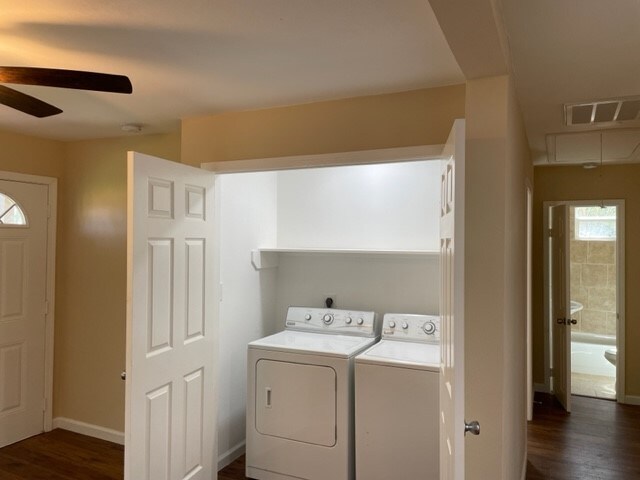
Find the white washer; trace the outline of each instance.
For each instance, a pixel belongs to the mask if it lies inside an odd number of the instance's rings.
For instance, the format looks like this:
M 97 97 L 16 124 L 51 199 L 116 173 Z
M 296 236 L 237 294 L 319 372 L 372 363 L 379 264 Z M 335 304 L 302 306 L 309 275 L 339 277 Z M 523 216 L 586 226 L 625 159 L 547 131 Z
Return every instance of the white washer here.
M 379 328 L 375 313 L 368 312 L 298 307 L 289 307 L 284 331 L 250 343 L 248 351 L 246 475 L 250 478 L 262 480 L 304 479 L 311 480 L 354 480 L 353 362 L 356 355 L 378 341 Z
M 382 340 L 355 358 L 355 372 L 356 480 L 418 479 L 439 480 L 439 424 L 438 420 L 439 400 L 440 322 L 438 316 L 396 314 L 386 314 L 383 321 Z

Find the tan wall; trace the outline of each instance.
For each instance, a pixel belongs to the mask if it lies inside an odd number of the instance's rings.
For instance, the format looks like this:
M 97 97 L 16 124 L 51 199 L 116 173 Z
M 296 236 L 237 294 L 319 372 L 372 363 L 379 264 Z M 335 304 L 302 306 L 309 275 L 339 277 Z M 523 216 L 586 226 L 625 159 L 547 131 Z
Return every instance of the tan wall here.
M 533 252 L 534 360 L 534 382 L 544 383 L 544 330 L 543 307 L 543 233 L 542 229 L 543 201 L 564 200 L 581 200 L 624 199 L 626 216 L 625 221 L 625 247 L 626 347 L 626 395 L 640 396 L 640 350 L 634 347 L 640 340 L 640 297 L 634 291 L 640 283 L 640 251 L 637 247 L 637 240 L 640 236 L 640 164 L 628 165 L 610 165 L 591 170 L 586 170 L 578 166 L 554 167 L 536 167 L 535 172 Z
M 126 267 L 126 151 L 133 150 L 178 161 L 180 153 L 180 138 L 178 133 L 170 135 L 150 135 L 101 140 L 72 142 L 67 145 L 63 171 L 64 187 L 60 189 L 58 234 L 54 385 L 54 417 L 65 417 L 121 431 L 124 429 L 124 383 L 119 376 L 125 365 Z
M 0 171 L 7 171 L 59 178 L 61 174 L 64 155 L 64 143 L 57 141 L 38 138 L 4 131 L 0 131 Z
M 217 115 L 184 119 L 182 123 L 182 162 L 197 166 L 204 162 L 340 152 L 419 145 L 441 144 L 445 142 L 454 119 L 464 117 L 464 85 L 442 87 L 391 94 L 353 98 L 262 110 L 226 113 Z
M 465 409 L 468 419 L 478 419 L 482 428 L 481 437 L 468 436 L 466 440 L 466 479 L 484 480 L 489 478 L 509 480 L 520 477 L 526 455 L 526 179 L 532 177 L 532 169 L 524 130 L 510 80 L 506 75 L 467 82 L 467 119 L 465 213 L 465 369 Z

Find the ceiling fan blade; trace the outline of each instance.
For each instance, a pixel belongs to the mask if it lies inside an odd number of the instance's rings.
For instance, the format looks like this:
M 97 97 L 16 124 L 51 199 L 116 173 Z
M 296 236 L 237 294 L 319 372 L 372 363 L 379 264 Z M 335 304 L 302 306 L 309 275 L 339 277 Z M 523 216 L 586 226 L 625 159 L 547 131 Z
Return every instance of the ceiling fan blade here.
M 44 86 L 97 91 L 128 94 L 132 93 L 132 86 L 128 77 L 121 75 L 106 74 L 102 73 L 70 70 L 29 67 L 23 67 L 1 66 L 0 71 L 0 82 L 7 83 Z
M 2 85 L 0 85 L 0 103 L 36 117 L 41 118 L 50 116 L 62 113 L 62 110 L 52 105 L 42 101 L 36 98 L 13 89 Z

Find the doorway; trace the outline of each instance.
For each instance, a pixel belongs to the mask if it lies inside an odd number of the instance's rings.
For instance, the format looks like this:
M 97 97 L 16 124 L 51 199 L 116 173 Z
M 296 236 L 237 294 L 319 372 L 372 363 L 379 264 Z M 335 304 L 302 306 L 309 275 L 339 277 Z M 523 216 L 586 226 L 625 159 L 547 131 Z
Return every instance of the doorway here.
M 547 353 L 545 359 L 549 365 L 547 382 L 553 392 L 566 391 L 573 395 L 624 401 L 624 200 L 599 201 L 586 201 L 544 202 L 545 225 L 549 227 L 547 240 L 545 244 L 545 311 L 547 316 L 545 345 Z M 567 224 L 565 245 L 567 254 L 564 283 L 567 287 L 566 325 L 560 326 L 569 330 L 566 340 L 566 357 L 554 361 L 552 353 L 559 340 L 553 336 L 558 330 L 556 323 L 562 320 L 554 309 L 554 297 L 552 285 L 555 278 L 551 259 L 554 237 L 552 231 L 554 208 L 561 205 L 566 205 Z

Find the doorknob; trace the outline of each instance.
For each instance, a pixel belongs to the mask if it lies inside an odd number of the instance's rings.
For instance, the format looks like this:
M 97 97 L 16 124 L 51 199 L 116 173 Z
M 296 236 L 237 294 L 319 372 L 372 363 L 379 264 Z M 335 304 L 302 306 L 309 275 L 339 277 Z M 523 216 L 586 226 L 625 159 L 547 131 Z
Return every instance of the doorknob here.
M 571 325 L 576 325 L 577 324 L 577 320 L 575 319 L 568 319 L 568 321 L 567 319 L 568 323 L 573 324 Z
M 126 380 L 126 371 L 122 371 L 120 375 L 120 376 L 122 380 Z
M 474 435 L 479 435 L 480 433 L 480 426 L 479 422 L 474 420 L 475 421 L 467 422 L 465 420 L 465 427 L 464 434 L 470 433 Z
M 566 326 L 567 320 L 568 319 L 562 318 L 558 318 L 557 321 L 558 324 L 565 324 Z

